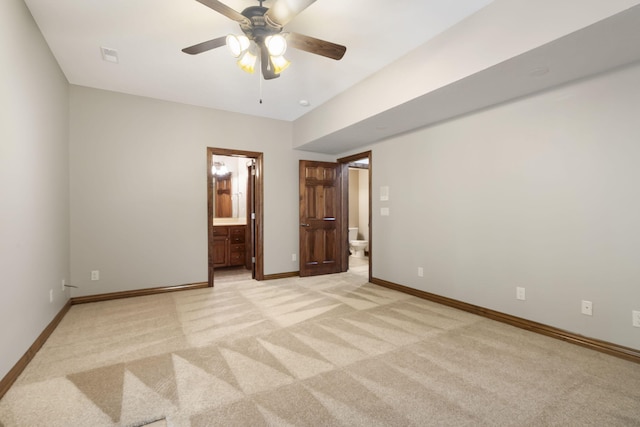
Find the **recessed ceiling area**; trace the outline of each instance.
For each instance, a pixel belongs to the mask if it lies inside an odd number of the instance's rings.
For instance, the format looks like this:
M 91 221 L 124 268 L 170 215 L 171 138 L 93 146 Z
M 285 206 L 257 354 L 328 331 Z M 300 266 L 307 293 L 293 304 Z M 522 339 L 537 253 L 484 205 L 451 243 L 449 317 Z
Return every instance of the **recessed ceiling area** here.
M 584 8 L 578 13 L 560 12 L 554 17 L 547 17 L 547 26 L 539 26 L 538 20 L 532 18 L 544 8 L 539 2 L 520 2 L 520 10 L 508 10 L 509 2 L 495 1 L 477 14 L 433 39 L 359 84 L 294 122 L 294 144 L 297 149 L 334 154 L 339 154 L 399 134 L 438 123 L 485 108 L 529 95 L 640 61 L 640 2 L 598 3 L 613 7 L 597 12 Z M 500 28 L 507 23 L 521 31 Z M 508 13 L 500 17 L 506 6 Z

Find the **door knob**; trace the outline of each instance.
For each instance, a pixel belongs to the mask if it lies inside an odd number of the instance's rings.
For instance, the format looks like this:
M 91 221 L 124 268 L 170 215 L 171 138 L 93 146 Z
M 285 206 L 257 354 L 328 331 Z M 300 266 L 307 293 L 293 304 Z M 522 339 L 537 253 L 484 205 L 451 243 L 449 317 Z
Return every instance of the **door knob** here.
M 303 227 L 308 227 L 311 225 L 307 223 L 301 223 L 300 225 Z

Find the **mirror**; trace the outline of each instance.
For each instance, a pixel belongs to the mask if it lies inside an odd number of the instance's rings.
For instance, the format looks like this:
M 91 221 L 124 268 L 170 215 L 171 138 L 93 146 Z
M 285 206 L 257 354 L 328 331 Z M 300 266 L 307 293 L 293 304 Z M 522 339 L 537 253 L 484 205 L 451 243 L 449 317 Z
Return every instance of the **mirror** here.
M 248 171 L 246 158 L 240 157 L 213 155 L 212 160 L 213 165 L 212 169 L 214 192 L 214 225 L 233 224 L 246 224 L 247 194 Z

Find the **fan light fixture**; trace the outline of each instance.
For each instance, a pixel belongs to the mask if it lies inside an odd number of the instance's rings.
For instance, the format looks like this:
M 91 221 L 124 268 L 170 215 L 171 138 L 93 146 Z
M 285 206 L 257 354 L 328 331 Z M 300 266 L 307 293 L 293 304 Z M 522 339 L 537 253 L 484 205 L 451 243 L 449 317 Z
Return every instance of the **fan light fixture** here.
M 276 57 L 284 55 L 286 51 L 287 47 L 287 43 L 285 37 L 280 34 L 274 34 L 276 35 L 269 36 L 265 39 L 265 43 L 269 52 L 272 57 Z
M 226 5 L 224 0 L 196 0 L 200 3 L 218 13 L 238 23 L 243 34 L 239 36 L 233 34 L 217 37 L 182 49 L 183 52 L 192 55 L 200 54 L 220 47 L 226 44 L 232 54 L 237 60 L 237 64 L 245 71 L 253 74 L 259 55 L 261 73 L 264 80 L 279 78 L 281 72 L 289 66 L 290 62 L 284 58 L 287 46 L 338 61 L 342 58 L 347 50 L 345 46 L 294 32 L 282 32 L 289 22 L 317 0 L 269 0 L 271 7 L 264 7 L 263 3 L 268 0 L 256 0 L 260 5 L 247 7 L 240 12 Z
M 271 61 L 273 65 L 273 69 L 274 73 L 279 74 L 288 67 L 291 63 L 283 56 L 271 56 Z
M 257 60 L 257 56 L 247 49 L 242 56 L 237 62 L 238 66 L 243 70 L 248 73 L 253 74 L 255 70 L 255 65 Z
M 237 36 L 233 34 L 229 34 L 226 38 L 226 44 L 233 56 L 237 58 L 245 51 L 249 48 L 250 44 L 249 38 L 244 35 Z
M 254 46 L 246 35 L 240 35 L 230 34 L 226 36 L 226 45 L 233 56 L 238 59 L 237 63 L 240 68 L 246 72 L 253 74 L 255 71 L 255 67 L 257 60 L 257 55 L 253 52 Z M 287 48 L 286 38 L 281 34 L 275 34 L 265 38 L 265 45 L 268 51 L 270 60 L 273 65 L 273 69 L 274 73 L 279 74 L 288 67 L 291 63 L 283 56 Z

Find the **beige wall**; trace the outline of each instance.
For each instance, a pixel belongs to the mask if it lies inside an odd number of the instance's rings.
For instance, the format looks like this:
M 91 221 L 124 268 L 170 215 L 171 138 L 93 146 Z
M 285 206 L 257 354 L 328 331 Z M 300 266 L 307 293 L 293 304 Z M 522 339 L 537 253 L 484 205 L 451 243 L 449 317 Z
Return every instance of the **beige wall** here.
M 373 194 L 379 194 L 380 185 L 391 188 L 388 203 L 373 199 L 373 273 L 375 277 L 565 329 L 572 332 L 640 349 L 640 328 L 632 327 L 631 310 L 640 310 L 640 167 L 640 120 L 640 64 L 391 139 L 373 146 Z M 593 301 L 593 317 L 579 313 L 582 299 Z M 526 288 L 527 301 L 519 301 L 515 298 L 517 286 Z M 390 208 L 390 217 L 379 216 L 382 205 Z M 417 267 L 424 267 L 424 277 L 417 277 Z
M 349 208 L 348 227 L 358 227 L 360 218 L 359 213 L 360 206 L 359 199 L 359 174 L 357 170 L 353 169 L 349 169 Z
M 359 206 L 358 213 L 358 222 L 359 232 L 358 239 L 363 240 L 368 240 L 369 238 L 369 171 L 362 169 L 358 171 L 359 176 L 358 185 L 358 202 Z
M 3 0 L 0 4 L 0 49 L 2 56 L 0 71 L 0 344 L 0 379 L 4 376 L 26 351 L 68 300 L 68 293 L 61 290 L 61 279 L 69 279 L 68 100 L 68 87 L 67 82 L 22 0 Z M 54 295 L 50 304 L 50 290 Z
M 71 272 L 75 286 L 74 296 L 207 281 L 207 206 L 206 202 L 207 146 L 264 152 L 264 246 L 265 274 L 298 271 L 298 263 L 292 261 L 292 254 L 298 254 L 298 159 L 325 160 L 329 157 L 291 150 L 291 123 L 243 115 L 71 85 L 71 127 L 70 150 L 71 188 Z M 90 281 L 91 270 L 100 270 L 100 281 Z
M 349 227 L 358 227 L 358 239 L 363 240 L 368 240 L 369 236 L 369 228 L 368 224 L 369 216 L 369 182 L 368 169 L 349 169 Z

